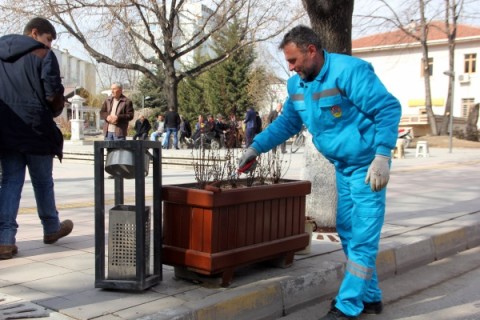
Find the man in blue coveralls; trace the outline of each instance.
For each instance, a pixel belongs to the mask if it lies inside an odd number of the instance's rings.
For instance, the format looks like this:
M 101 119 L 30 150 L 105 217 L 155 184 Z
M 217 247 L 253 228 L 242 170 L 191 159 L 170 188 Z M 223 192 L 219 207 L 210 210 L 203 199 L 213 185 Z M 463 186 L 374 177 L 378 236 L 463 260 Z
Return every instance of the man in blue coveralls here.
M 378 314 L 382 312 L 383 306 L 375 266 L 381 230 L 384 221 L 386 189 L 389 177 L 391 151 L 395 146 L 401 111 L 401 107 L 397 99 L 389 93 L 376 75 L 371 65 L 363 60 L 346 55 L 330 53 L 322 49 L 320 37 L 310 27 L 298 26 L 288 32 L 279 46 L 283 51 L 290 70 L 297 73 L 288 80 L 287 87 L 289 96 L 284 105 L 282 114 L 260 134 L 256 136 L 250 147 L 246 149 L 239 162 L 240 169 L 261 154 L 280 144 L 298 132 L 304 123 L 312 135 L 315 147 L 335 166 L 338 197 L 337 218 L 337 228 L 347 260 L 345 275 L 338 292 L 327 315 L 320 319 L 355 319 L 361 312 Z

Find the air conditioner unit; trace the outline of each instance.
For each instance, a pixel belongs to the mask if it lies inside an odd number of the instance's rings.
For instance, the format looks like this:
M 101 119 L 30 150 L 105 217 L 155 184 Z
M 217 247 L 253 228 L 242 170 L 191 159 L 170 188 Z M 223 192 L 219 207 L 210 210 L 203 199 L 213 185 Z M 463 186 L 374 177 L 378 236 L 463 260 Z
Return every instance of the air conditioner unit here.
M 459 83 L 464 84 L 465 84 L 470 82 L 470 75 L 466 74 L 462 74 L 458 76 Z

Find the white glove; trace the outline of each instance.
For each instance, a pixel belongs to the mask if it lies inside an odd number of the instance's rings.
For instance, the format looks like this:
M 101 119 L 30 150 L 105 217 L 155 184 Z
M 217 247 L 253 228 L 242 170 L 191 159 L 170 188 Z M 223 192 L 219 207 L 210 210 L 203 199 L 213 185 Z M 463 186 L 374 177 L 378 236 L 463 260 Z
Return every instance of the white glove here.
M 250 147 L 246 149 L 246 150 L 240 158 L 238 167 L 240 172 L 244 172 L 246 173 L 251 171 L 255 169 L 256 165 L 255 163 L 247 168 L 245 170 L 244 167 L 247 166 L 252 160 L 254 161 L 255 159 L 259 154 L 254 148 Z
M 371 190 L 375 192 L 382 190 L 387 184 L 389 180 L 389 170 L 390 172 L 389 162 L 390 158 L 386 156 L 376 155 L 369 168 L 366 175 L 365 184 L 370 183 Z

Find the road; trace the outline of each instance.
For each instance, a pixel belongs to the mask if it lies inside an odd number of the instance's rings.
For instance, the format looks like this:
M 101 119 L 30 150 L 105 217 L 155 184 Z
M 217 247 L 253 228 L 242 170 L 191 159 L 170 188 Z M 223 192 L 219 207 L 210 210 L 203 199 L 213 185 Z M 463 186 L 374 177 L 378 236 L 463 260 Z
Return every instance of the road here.
M 381 283 L 381 287 L 384 293 L 385 309 L 381 315 L 362 315 L 359 320 L 388 320 L 480 320 L 480 247 L 476 247 L 445 259 L 424 266 L 386 280 Z M 283 320 L 302 320 L 319 319 L 329 308 L 328 302 L 312 305 L 281 318 Z

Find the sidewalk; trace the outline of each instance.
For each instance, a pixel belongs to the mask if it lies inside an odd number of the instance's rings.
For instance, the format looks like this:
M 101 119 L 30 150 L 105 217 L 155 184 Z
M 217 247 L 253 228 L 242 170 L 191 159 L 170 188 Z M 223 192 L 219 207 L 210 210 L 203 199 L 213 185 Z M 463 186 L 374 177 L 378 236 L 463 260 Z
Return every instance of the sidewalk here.
M 36 213 L 35 202 L 29 178 L 25 184 L 18 221 L 20 227 L 17 235 L 18 255 L 13 259 L 0 261 L 0 319 L 5 319 L 1 309 L 12 303 L 21 304 L 37 318 L 49 313 L 49 319 L 185 319 L 277 319 L 311 301 L 328 299 L 334 295 L 342 278 L 345 259 L 335 234 L 313 234 L 311 255 L 296 255 L 293 267 L 282 269 L 260 263 L 236 270 L 231 287 L 223 288 L 207 283 L 200 284 L 173 279 L 173 267 L 163 266 L 163 282 L 145 292 L 129 292 L 94 289 L 94 220 L 93 163 L 66 160 L 61 164 L 55 161 L 54 175 L 57 204 L 62 219 L 73 219 L 75 226 L 72 234 L 53 245 L 43 245 L 42 230 Z M 415 150 L 408 148 L 405 159 L 393 159 L 391 177 L 387 194 L 387 214 L 382 232 L 381 249 L 377 262 L 379 276 L 383 279 L 480 244 L 480 149 L 457 149 L 452 150 L 430 148 L 430 158 L 414 158 Z M 192 170 L 180 168 L 163 169 L 163 184 L 171 184 L 193 181 Z M 292 160 L 288 178 L 300 178 L 303 155 L 301 150 L 295 154 L 286 154 Z M 107 201 L 113 199 L 113 180 L 106 180 L 106 212 L 111 206 Z M 126 179 L 125 190 L 133 190 L 133 183 Z M 146 190 L 151 190 L 151 177 L 146 179 Z

